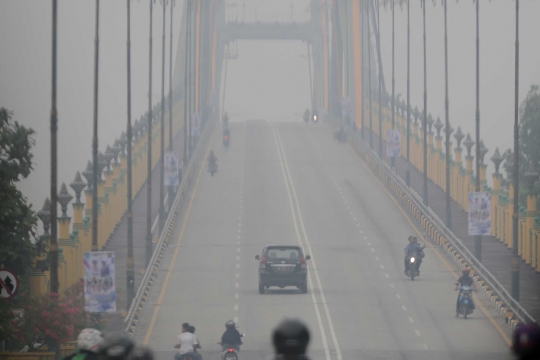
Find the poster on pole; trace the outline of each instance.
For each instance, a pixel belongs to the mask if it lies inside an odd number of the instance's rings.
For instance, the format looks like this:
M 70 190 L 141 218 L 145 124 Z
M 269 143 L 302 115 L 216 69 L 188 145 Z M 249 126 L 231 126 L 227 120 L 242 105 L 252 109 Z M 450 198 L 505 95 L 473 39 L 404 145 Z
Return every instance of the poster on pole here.
M 192 137 L 193 136 L 197 136 L 199 135 L 200 127 L 200 114 L 198 113 L 192 113 L 191 120 Z
M 468 230 L 469 235 L 482 235 L 491 234 L 491 194 L 488 192 L 469 192 L 468 199 L 469 208 L 468 215 L 468 219 L 469 223 Z
M 84 280 L 85 310 L 92 313 L 105 312 L 116 312 L 115 270 L 115 256 L 113 251 L 96 251 L 94 252 L 86 252 L 83 254 L 84 264 Z
M 401 134 L 399 130 L 393 129 L 389 129 L 387 132 L 387 156 L 390 157 L 395 157 L 393 158 L 400 156 L 401 150 Z
M 166 151 L 164 157 L 164 168 L 165 172 L 164 181 L 164 186 L 179 186 L 179 158 L 177 153 L 170 151 Z

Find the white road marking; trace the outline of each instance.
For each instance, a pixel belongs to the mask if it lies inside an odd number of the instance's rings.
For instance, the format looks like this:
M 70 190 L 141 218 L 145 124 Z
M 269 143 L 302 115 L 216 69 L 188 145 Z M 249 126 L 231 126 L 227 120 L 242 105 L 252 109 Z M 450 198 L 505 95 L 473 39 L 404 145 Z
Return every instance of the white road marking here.
M 300 234 L 298 223 L 299 223 L 306 244 L 309 251 L 312 256 L 313 272 L 319 289 L 320 295 L 322 301 L 320 302 L 316 299 L 314 290 L 310 292 L 312 296 L 312 300 L 315 310 L 322 338 L 323 346 L 327 360 L 331 360 L 325 328 L 329 329 L 334 345 L 338 360 L 342 360 L 341 350 L 335 332 L 332 319 L 328 307 L 317 268 L 314 255 L 305 228 L 301 211 L 292 178 L 290 174 L 289 168 L 283 145 L 279 134 L 273 123 L 271 123 L 273 128 L 281 166 L 284 178 L 295 229 L 298 241 L 302 245 L 302 238 Z M 324 327 L 318 306 L 321 302 L 327 317 L 327 323 Z M 311 288 L 313 288 L 313 283 L 310 271 L 308 273 L 308 280 Z M 295 207 L 298 214 L 298 219 L 295 211 Z M 294 197 L 294 206 L 293 204 Z
M 382 264 L 380 265 L 381 269 L 384 269 L 384 266 Z
M 236 260 L 240 260 L 240 256 L 238 256 L 237 255 Z
M 359 226 L 361 225 L 357 224 L 356 223 L 357 227 L 361 227 Z
M 237 245 L 240 245 L 242 243 L 239 241 L 238 240 Z
M 238 316 L 234 316 L 234 322 L 237 323 L 238 323 Z
M 363 231 L 361 229 L 360 232 L 361 233 L 363 234 Z
M 398 299 L 402 299 L 401 298 L 399 294 L 396 294 L 396 296 Z
M 357 221 L 357 218 L 355 217 L 352 219 L 355 221 Z
M 395 287 L 393 283 L 391 283 L 390 286 L 392 288 L 394 288 Z
M 241 229 L 238 229 L 237 232 L 240 233 L 241 231 Z
M 370 242 L 367 242 L 367 245 L 370 246 L 371 246 Z M 365 235 L 364 238 L 365 239 L 366 239 Z
M 241 236 L 239 235 L 236 237 L 239 239 L 241 239 Z
M 415 330 L 416 335 L 420 337 L 421 335 L 419 331 L 420 330 Z
M 423 344 L 423 348 L 426 350 L 428 350 L 428 346 L 425 344 Z
M 239 288 L 239 284 L 237 281 L 235 284 L 235 288 Z
M 379 261 L 379 257 L 377 256 L 375 257 L 377 261 Z
M 367 238 L 368 237 L 364 236 L 364 239 L 367 240 Z
M 412 317 L 408 317 L 409 321 L 412 323 L 414 323 L 414 321 Z
M 384 277 L 389 278 L 389 275 L 387 274 L 384 275 L 386 276 Z
M 239 221 L 238 226 L 241 227 L 241 223 Z
M 238 306 L 236 303 L 234 306 L 234 311 L 238 311 Z
M 239 294 L 237 293 L 235 293 L 235 299 L 238 299 L 239 298 Z
M 402 305 L 402 309 L 405 311 L 407 311 L 407 309 L 405 305 Z
M 239 278 L 239 274 L 237 272 L 236 277 L 237 278 Z
M 372 250 L 370 251 L 375 252 L 375 249 L 373 248 L 370 249 Z
M 240 266 L 240 264 L 236 264 L 236 268 L 239 268 Z
M 240 252 L 241 251 L 240 248 L 237 248 L 237 252 Z

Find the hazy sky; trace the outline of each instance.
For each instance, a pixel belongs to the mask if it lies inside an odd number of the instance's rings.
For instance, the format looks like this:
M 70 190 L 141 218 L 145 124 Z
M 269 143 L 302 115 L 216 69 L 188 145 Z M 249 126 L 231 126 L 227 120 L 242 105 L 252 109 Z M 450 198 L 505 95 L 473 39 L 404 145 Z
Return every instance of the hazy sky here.
M 51 1 L 37 0 L 0 0 L 0 105 L 14 111 L 16 120 L 36 130 L 35 171 L 20 187 L 37 209 L 48 195 L 50 158 L 49 154 L 50 138 L 49 128 L 51 59 Z M 305 43 L 298 41 L 240 41 L 238 45 L 238 59 L 229 60 L 225 106 L 233 120 L 250 118 L 285 119 L 301 119 L 301 114 L 309 102 L 309 82 Z M 59 183 L 72 181 L 77 170 L 83 170 L 91 157 L 93 62 L 95 1 L 90 0 L 59 0 L 58 100 L 59 122 Z M 509 0 L 481 1 L 480 29 L 481 65 L 481 124 L 482 138 L 490 151 L 486 158 L 491 157 L 496 146 L 503 150 L 512 145 L 514 73 L 514 2 Z M 115 140 L 126 126 L 126 1 L 122 0 L 101 1 L 99 126 L 100 150 Z M 473 1 L 449 2 L 450 118 L 454 129 L 460 124 L 464 132 L 474 131 L 475 97 L 475 22 Z M 148 65 L 148 0 L 132 1 L 132 113 L 135 120 L 147 109 Z M 429 0 L 427 9 L 428 75 L 428 110 L 435 117 L 444 115 L 444 80 L 443 13 L 439 0 L 435 8 Z M 520 100 L 524 97 L 531 84 L 540 84 L 540 48 L 537 38 L 540 28 L 536 19 L 540 11 L 540 1 L 521 0 L 521 28 Z M 246 21 L 290 21 L 292 7 L 293 21 L 309 20 L 308 0 L 238 0 L 227 2 L 227 18 L 243 20 L 245 4 Z M 422 103 L 423 80 L 422 47 L 422 29 L 420 1 L 411 1 L 411 101 L 413 106 Z M 406 11 L 396 8 L 396 93 L 406 93 Z M 157 0 L 154 10 L 153 94 L 156 102 L 161 96 L 161 44 L 162 12 L 161 3 Z M 387 89 L 391 84 L 391 12 L 383 8 L 381 14 L 382 50 Z M 175 56 L 183 2 L 178 0 L 175 8 L 174 51 Z M 168 72 L 169 15 L 167 16 L 166 67 Z

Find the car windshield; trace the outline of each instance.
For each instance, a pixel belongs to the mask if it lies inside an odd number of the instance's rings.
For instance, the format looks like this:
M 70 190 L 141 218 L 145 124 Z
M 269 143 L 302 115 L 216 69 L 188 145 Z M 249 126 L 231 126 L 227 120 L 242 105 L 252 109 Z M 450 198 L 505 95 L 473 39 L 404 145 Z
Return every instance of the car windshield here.
M 303 256 L 301 249 L 297 247 L 271 247 L 266 249 L 265 255 L 268 260 L 277 259 L 295 259 L 299 258 Z

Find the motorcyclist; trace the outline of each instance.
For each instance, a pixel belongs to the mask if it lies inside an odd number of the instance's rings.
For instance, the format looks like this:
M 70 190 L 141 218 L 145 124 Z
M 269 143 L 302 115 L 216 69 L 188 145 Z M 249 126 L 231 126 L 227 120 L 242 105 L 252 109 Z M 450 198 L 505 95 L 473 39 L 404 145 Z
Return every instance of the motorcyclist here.
M 340 143 L 345 142 L 346 139 L 345 132 L 343 125 L 341 125 L 338 131 L 338 140 Z
M 228 113 L 225 113 L 222 118 L 223 127 L 228 129 L 229 121 Z
M 208 163 L 209 169 L 212 166 L 216 166 L 217 168 L 217 158 L 214 154 L 213 150 L 211 150 L 208 157 Z
M 469 286 L 473 288 L 475 292 L 477 292 L 477 288 L 473 278 L 469 276 L 471 268 L 467 267 L 462 270 L 462 275 L 457 281 L 455 284 L 456 285 L 455 290 L 460 290 L 461 285 L 462 286 Z M 460 297 L 461 291 L 460 291 L 457 298 L 456 307 L 456 317 L 459 317 Z M 471 306 L 470 304 L 471 313 L 475 308 L 474 302 L 471 296 Z
M 225 129 L 224 127 L 223 133 L 223 137 L 228 136 L 226 137 L 230 139 L 230 131 L 228 127 L 226 127 Z
M 182 323 L 182 332 L 178 337 L 178 341 L 174 348 L 179 349 L 178 353 L 174 357 L 175 360 L 182 360 L 188 355 L 192 356 L 195 359 L 201 359 L 199 354 L 195 350 L 199 343 L 195 335 L 189 331 L 191 328 L 189 323 Z
M 222 347 L 222 351 L 226 351 L 229 347 L 239 351 L 240 344 L 242 346 L 241 335 L 236 328 L 235 322 L 229 319 L 225 324 L 226 330 L 223 334 L 221 338 L 221 342 L 219 343 Z
M 420 273 L 420 268 L 422 261 L 423 256 L 424 258 L 423 248 L 426 246 L 421 246 L 418 242 L 416 237 L 411 235 L 408 239 L 409 243 L 404 249 L 405 253 L 404 263 L 405 267 L 404 273 L 408 276 L 409 262 L 409 258 L 414 255 L 416 255 L 417 265 L 417 270 L 418 276 Z
M 74 353 L 63 358 L 63 360 L 98 360 L 99 358 L 98 352 L 100 346 L 103 342 L 103 334 L 99 330 L 91 328 L 86 328 L 81 331 L 77 338 L 77 347 L 78 351 Z
M 99 360 L 124 360 L 131 359 L 131 357 L 135 348 L 135 343 L 131 339 L 124 335 L 119 335 L 106 338 L 102 345 L 100 346 L 99 355 Z
M 306 109 L 303 116 L 304 121 L 308 122 L 309 121 L 310 113 L 309 109 L 306 108 Z
M 277 359 L 282 360 L 308 360 L 307 356 L 305 355 L 310 339 L 310 334 L 308 329 L 301 321 L 288 319 L 283 321 L 274 331 L 272 337 Z

